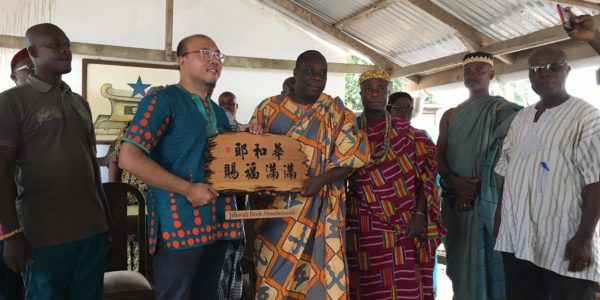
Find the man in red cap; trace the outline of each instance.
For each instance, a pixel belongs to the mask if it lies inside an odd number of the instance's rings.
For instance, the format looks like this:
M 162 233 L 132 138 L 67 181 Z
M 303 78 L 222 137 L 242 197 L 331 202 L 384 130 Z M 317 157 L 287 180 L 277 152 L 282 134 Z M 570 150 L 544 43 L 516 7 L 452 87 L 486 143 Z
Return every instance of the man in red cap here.
M 24 290 L 22 278 L 19 274 L 12 271 L 6 266 L 3 259 L 0 259 L 0 299 L 22 299 Z M 28 76 L 33 73 L 33 65 L 26 48 L 23 48 L 14 55 L 11 61 L 11 79 L 15 82 L 17 86 L 24 84 Z M 4 247 L 3 241 L 0 241 L 0 255 L 3 253 Z M 2 235 L 2 229 L 0 226 L 0 235 Z
M 14 56 L 11 61 L 11 73 L 10 78 L 15 82 L 17 86 L 19 86 L 25 83 L 27 78 L 31 74 L 33 74 L 34 70 L 33 64 L 30 58 L 26 48 L 24 48 L 17 52 Z

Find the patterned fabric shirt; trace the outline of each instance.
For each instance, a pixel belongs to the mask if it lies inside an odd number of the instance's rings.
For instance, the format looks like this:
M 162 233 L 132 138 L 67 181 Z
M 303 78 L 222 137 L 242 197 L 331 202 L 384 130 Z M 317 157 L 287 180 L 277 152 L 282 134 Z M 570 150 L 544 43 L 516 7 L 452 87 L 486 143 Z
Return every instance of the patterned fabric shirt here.
M 583 204 L 582 191 L 585 186 L 600 181 L 600 110 L 580 98 L 572 97 L 562 104 L 544 111 L 537 122 L 533 122 L 536 112 L 535 105 L 529 106 L 517 115 L 512 124 L 504 143 L 501 157 L 495 169 L 498 174 L 505 177 L 501 216 L 501 224 L 495 250 L 512 253 L 519 259 L 527 260 L 538 266 L 565 276 L 599 282 L 600 278 L 600 242 L 598 238 L 600 231 L 597 226 L 593 239 L 593 264 L 579 273 L 567 271 L 569 262 L 563 260 L 567 243 L 575 235 L 581 220 Z
M 351 299 L 433 299 L 432 277 L 435 252 L 445 231 L 441 224 L 438 192 L 435 181 L 437 172 L 436 147 L 423 131 L 414 129 L 409 122 L 391 117 L 389 138 L 390 146 L 381 162 L 372 161 L 356 171 L 352 177 L 351 185 L 352 195 L 350 199 L 347 218 L 348 226 L 348 261 L 351 274 L 350 288 Z M 427 226 L 423 238 L 407 238 L 406 233 L 410 222 L 415 214 L 417 200 L 421 186 L 426 204 L 426 218 Z M 385 145 L 386 120 L 381 120 L 368 124 L 367 132 L 371 153 L 375 153 Z
M 159 90 L 146 96 L 140 103 L 135 116 L 123 140 L 137 146 L 168 171 L 179 177 L 196 183 L 204 181 L 205 171 L 205 153 L 209 130 L 207 122 L 198 109 L 206 104 L 212 106 L 217 118 L 217 132 L 229 131 L 228 120 L 223 110 L 209 98 L 205 100 L 186 91 L 181 87 L 174 85 Z M 185 196 L 148 185 L 147 203 L 148 219 L 148 241 L 151 254 L 155 252 L 158 238 L 162 239 L 167 251 L 197 247 L 212 243 L 217 240 L 244 239 L 244 233 L 241 221 L 225 221 L 224 211 L 237 209 L 234 197 L 221 194 L 213 203 L 193 208 Z
M 288 206 L 301 211 L 297 218 L 280 218 L 264 219 L 260 225 L 255 243 L 257 251 L 255 259 L 257 279 L 257 292 L 256 299 L 348 299 L 348 279 L 345 252 L 345 186 L 343 179 L 322 187 L 318 195 L 313 197 L 306 197 L 293 193 L 278 195 L 269 208 L 284 208 Z M 307 108 L 297 104 L 285 95 L 274 96 L 263 101 L 256 109 L 250 123 L 260 125 L 268 133 L 285 134 L 300 142 L 302 151 L 306 154 L 309 166 L 309 176 L 319 176 L 336 167 L 360 168 L 368 159 L 368 152 L 363 134 L 355 125 L 353 113 L 343 105 L 341 100 L 322 93 L 313 105 Z

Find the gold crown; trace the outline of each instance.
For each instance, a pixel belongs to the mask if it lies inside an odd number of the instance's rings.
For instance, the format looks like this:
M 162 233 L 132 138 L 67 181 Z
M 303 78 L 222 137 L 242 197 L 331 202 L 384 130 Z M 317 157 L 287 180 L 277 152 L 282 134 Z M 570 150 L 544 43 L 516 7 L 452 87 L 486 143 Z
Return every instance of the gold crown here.
M 492 58 L 487 57 L 483 56 L 473 56 L 475 57 L 470 57 L 466 59 L 464 59 L 462 63 L 464 67 L 464 65 L 474 62 L 481 62 L 489 64 L 492 66 L 494 66 L 494 62 Z
M 361 84 L 365 81 L 369 79 L 382 79 L 389 82 L 390 80 L 390 75 L 386 72 L 382 70 L 370 70 L 362 73 L 359 78 L 359 84 Z

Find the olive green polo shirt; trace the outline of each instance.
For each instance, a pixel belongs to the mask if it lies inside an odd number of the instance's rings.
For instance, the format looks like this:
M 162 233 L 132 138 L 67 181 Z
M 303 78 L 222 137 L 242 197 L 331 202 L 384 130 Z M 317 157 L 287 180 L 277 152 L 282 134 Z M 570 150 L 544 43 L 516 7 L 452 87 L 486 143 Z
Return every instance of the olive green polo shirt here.
M 18 190 L 16 204 L 19 221 L 33 247 L 42 247 L 66 243 L 83 239 L 108 230 L 95 176 L 95 139 L 89 105 L 80 95 L 73 93 L 68 85 L 64 83 L 59 87 L 47 83 L 31 75 L 25 85 L 10 89 L 0 94 L 0 146 L 17 148 L 15 180 Z

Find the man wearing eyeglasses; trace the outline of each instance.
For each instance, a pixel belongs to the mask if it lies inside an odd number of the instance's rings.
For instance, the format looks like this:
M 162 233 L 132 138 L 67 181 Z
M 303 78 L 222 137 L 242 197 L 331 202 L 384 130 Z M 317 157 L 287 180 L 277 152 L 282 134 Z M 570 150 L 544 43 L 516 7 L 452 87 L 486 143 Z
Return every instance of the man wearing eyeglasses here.
M 154 266 L 155 294 L 157 299 L 238 299 L 241 295 L 241 270 L 239 263 L 243 250 L 244 231 L 241 221 L 226 221 L 224 215 L 226 209 L 236 210 L 235 198 L 231 195 L 221 195 L 209 185 L 202 183 L 205 177 L 205 154 L 208 138 L 222 132 L 230 131 L 228 119 L 223 109 L 209 97 L 209 93 L 221 75 L 224 57 L 214 41 L 206 35 L 192 35 L 182 40 L 177 47 L 177 60 L 180 76 L 179 83 L 165 87 L 147 95 L 140 103 L 135 116 L 125 134 L 118 165 L 140 179 L 148 185 L 147 200 L 148 207 L 147 220 L 149 225 L 148 235 L 149 251 L 154 254 Z M 259 129 L 251 127 L 250 132 L 259 133 Z
M 541 97 L 539 102 L 526 108 L 516 116 L 504 141 L 501 155 L 495 170 L 504 180 L 504 191 L 498 205 L 495 228 L 497 235 L 495 250 L 502 252 L 506 279 L 507 299 L 561 299 L 594 300 L 595 282 L 600 281 L 600 247 L 598 222 L 600 211 L 600 110 L 582 99 L 569 95 L 564 85 L 570 70 L 565 53 L 559 49 L 544 48 L 535 52 L 529 59 L 529 77 L 532 89 Z
M 21 299 L 24 291 L 23 282 L 21 276 L 8 268 L 2 259 L 0 259 L 0 299 Z M 33 65 L 26 48 L 23 48 L 14 55 L 11 61 L 11 74 L 10 76 L 17 86 L 25 84 L 28 76 L 33 73 Z M 0 241 L 0 256 L 3 252 L 4 248 L 4 241 Z M 0 235 L 2 235 L 2 229 L 0 226 Z
M 443 189 L 442 218 L 448 231 L 445 242 L 447 257 L 447 273 L 452 281 L 455 298 L 463 300 L 492 299 L 502 299 L 504 295 L 501 255 L 493 250 L 494 239 L 492 233 L 495 204 L 499 195 L 495 185 L 493 167 L 503 139 L 515 114 L 521 107 L 498 96 L 490 96 L 489 91 L 489 83 L 494 78 L 493 55 L 483 52 L 474 52 L 466 55 L 463 60 L 464 83 L 469 91 L 469 98 L 458 106 L 447 111 L 443 114 L 440 124 L 440 133 L 437 144 L 440 180 Z

